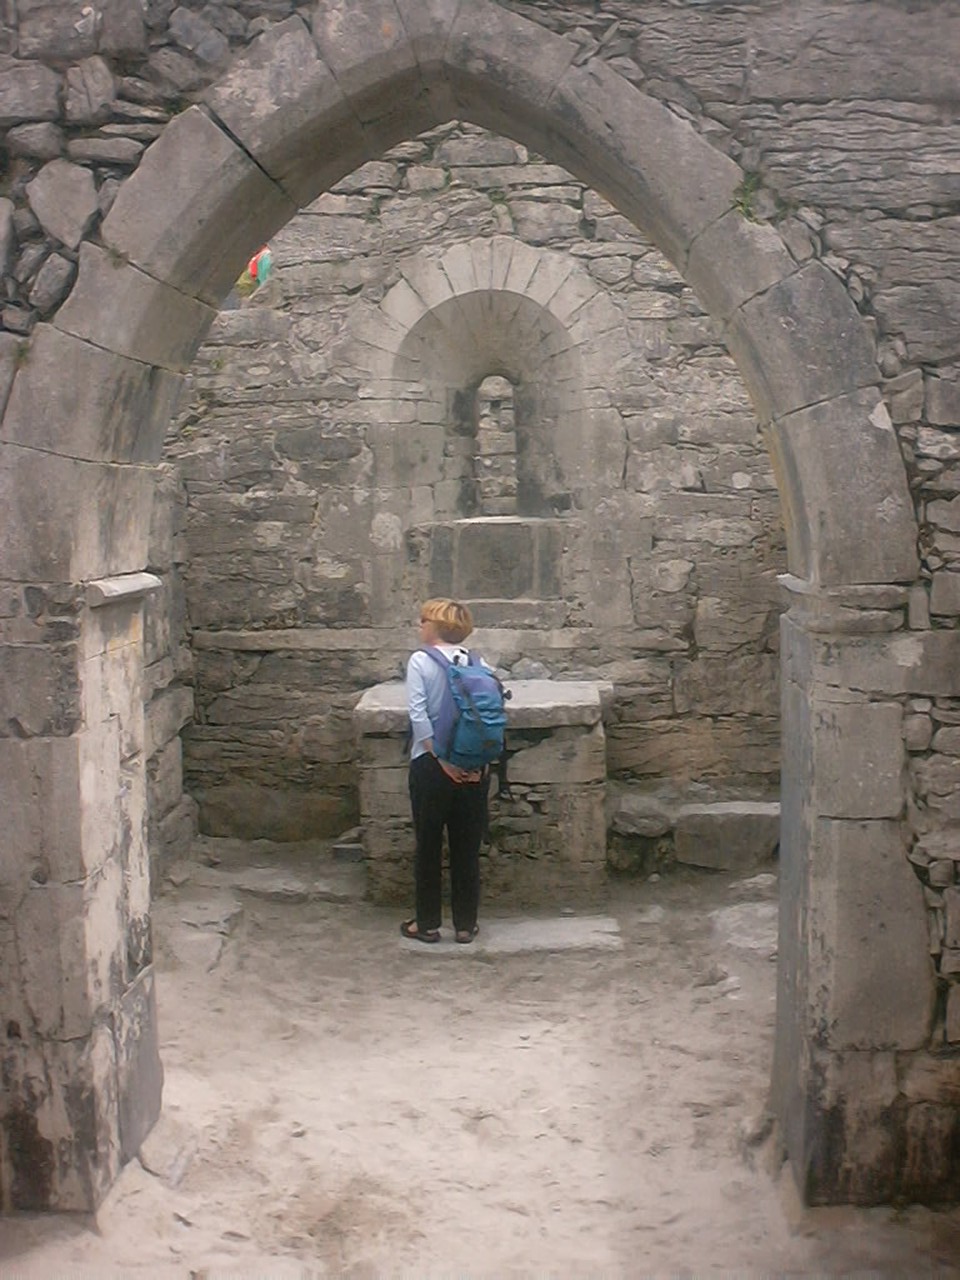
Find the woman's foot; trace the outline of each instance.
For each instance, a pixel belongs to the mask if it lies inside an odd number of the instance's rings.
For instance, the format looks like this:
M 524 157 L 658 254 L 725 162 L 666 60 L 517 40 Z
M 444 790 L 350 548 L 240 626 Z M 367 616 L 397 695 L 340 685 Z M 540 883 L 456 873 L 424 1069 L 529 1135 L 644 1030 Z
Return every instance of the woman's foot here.
M 415 918 L 401 923 L 400 929 L 402 936 L 408 939 L 428 944 L 434 944 L 440 941 L 440 930 L 421 930 Z
M 458 930 L 455 934 L 455 941 L 460 944 L 467 944 L 471 943 L 479 933 L 479 925 L 475 924 L 471 930 Z

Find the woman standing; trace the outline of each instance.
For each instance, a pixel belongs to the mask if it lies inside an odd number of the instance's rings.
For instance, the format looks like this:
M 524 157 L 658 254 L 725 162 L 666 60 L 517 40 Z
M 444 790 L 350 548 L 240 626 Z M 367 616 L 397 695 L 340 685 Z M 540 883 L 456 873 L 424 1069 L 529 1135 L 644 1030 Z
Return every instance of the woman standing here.
M 449 663 L 467 664 L 470 654 L 463 644 L 474 628 L 469 608 L 450 599 L 431 599 L 420 610 L 420 641 L 423 648 L 413 652 L 407 664 L 406 689 L 412 736 L 409 787 L 416 844 L 415 859 L 415 917 L 400 924 L 403 937 L 426 943 L 439 943 L 442 905 L 442 841 L 446 829 L 450 853 L 451 905 L 456 942 L 469 944 L 479 932 L 477 921 L 480 885 L 479 853 L 486 820 L 488 773 L 486 769 L 466 770 L 439 757 L 435 732 L 443 699 L 447 695 L 446 663 L 437 663 L 424 649 L 436 648 Z

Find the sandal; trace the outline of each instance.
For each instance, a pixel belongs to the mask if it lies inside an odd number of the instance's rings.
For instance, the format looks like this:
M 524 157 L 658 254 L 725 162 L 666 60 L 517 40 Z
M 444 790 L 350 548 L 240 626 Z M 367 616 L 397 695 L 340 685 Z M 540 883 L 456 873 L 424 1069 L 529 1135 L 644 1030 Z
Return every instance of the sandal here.
M 437 944 L 440 940 L 440 930 L 433 930 L 421 931 L 415 918 L 401 923 L 400 930 L 403 937 L 426 944 Z
M 455 941 L 460 944 L 467 944 L 471 943 L 479 933 L 479 925 L 475 924 L 471 930 L 458 930 L 455 934 Z

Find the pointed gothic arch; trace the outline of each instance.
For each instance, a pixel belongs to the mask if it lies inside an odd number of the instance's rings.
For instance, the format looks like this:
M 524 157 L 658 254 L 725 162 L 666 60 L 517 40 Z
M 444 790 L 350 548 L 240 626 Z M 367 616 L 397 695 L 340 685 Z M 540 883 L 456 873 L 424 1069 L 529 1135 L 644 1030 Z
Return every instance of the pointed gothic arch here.
M 774 1098 L 788 1151 L 809 1198 L 883 1198 L 893 1192 L 890 1151 L 906 1139 L 906 1111 L 891 1109 L 887 1092 L 861 1088 L 866 1051 L 914 1053 L 927 1044 L 934 987 L 928 959 L 915 946 L 923 902 L 905 860 L 891 856 L 900 809 L 880 793 L 847 798 L 820 781 L 831 760 L 818 691 L 841 694 L 851 680 L 838 657 L 847 636 L 886 660 L 863 617 L 899 607 L 917 572 L 915 518 L 896 438 L 881 402 L 871 335 L 838 280 L 819 261 L 795 262 L 772 226 L 750 222 L 736 206 L 742 171 L 682 120 L 602 64 L 578 65 L 576 45 L 484 0 L 346 0 L 279 23 L 259 37 L 204 99 L 173 120 L 123 186 L 96 242 L 81 245 L 78 281 L 60 311 L 37 329 L 17 370 L 0 426 L 0 494 L 10 532 L 0 548 L 0 577 L 44 591 L 71 584 L 68 627 L 20 642 L 8 720 L 19 727 L 0 749 L 0 791 L 24 812 L 2 871 L 16 893 L 29 883 L 44 839 L 42 813 L 54 808 L 67 835 L 43 873 L 60 892 L 44 896 L 42 926 L 59 939 L 57 949 L 24 967 L 11 932 L 0 929 L 0 963 L 18 976 L 11 1020 L 21 1031 L 8 1055 L 0 1202 L 11 1207 L 94 1207 L 157 1116 L 161 1078 L 154 1028 L 147 873 L 143 847 L 143 725 L 139 700 L 140 623 L 151 478 L 179 385 L 206 328 L 247 257 L 300 207 L 360 164 L 401 139 L 456 116 L 504 133 L 556 161 L 612 201 L 671 259 L 718 321 L 767 432 L 785 516 L 795 608 L 785 627 L 785 894 Z M 821 888 L 859 827 L 870 826 L 883 846 L 883 893 L 838 908 L 835 884 Z M 841 942 L 852 922 L 875 924 L 892 913 L 905 952 L 895 967 L 866 936 Z M 861 732 L 891 745 L 900 725 L 889 704 L 863 706 Z M 846 945 L 871 961 L 867 983 L 848 984 L 837 957 Z M 856 1136 L 872 1118 L 885 1126 L 883 1150 L 856 1151 Z M 887 693 L 896 681 L 886 673 L 866 685 Z

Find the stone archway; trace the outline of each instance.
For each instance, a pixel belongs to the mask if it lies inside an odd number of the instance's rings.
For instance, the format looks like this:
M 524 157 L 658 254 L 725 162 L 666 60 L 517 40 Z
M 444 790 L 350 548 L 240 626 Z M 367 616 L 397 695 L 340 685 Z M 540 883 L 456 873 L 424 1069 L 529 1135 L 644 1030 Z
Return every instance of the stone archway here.
M 96 1204 L 157 1117 L 161 1079 L 154 1024 L 143 813 L 140 609 L 151 475 L 182 372 L 244 260 L 298 207 L 398 139 L 457 116 L 524 140 L 608 197 L 669 256 L 718 320 L 767 430 L 787 527 L 794 606 L 784 626 L 785 886 L 774 1098 L 787 1149 L 807 1198 L 874 1200 L 946 1186 L 951 1111 L 904 1087 L 903 1072 L 929 1045 L 934 988 L 920 887 L 904 859 L 902 695 L 945 681 L 943 656 L 890 642 L 917 571 L 915 519 L 896 440 L 881 400 L 871 339 L 841 285 L 819 262 L 796 263 L 772 228 L 748 221 L 736 207 L 742 172 L 686 124 L 604 66 L 576 66 L 576 46 L 482 0 L 352 0 L 280 23 L 258 39 L 205 100 L 173 120 L 123 187 L 96 243 L 81 246 L 79 279 L 61 311 L 38 329 L 16 373 L 2 422 L 0 488 L 11 532 L 1 552 L 4 578 L 22 585 L 27 607 L 8 662 L 11 737 L 2 741 L 0 777 L 7 811 L 19 815 L 3 865 L 4 881 L 28 913 L 0 926 L 0 955 L 13 995 L 5 1011 L 5 1076 L 0 1202 L 4 1207 L 86 1209 Z M 32 932 L 58 938 L 56 952 L 31 947 L 23 921 Z M 908 1150 L 906 1182 L 897 1153 Z

